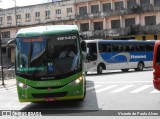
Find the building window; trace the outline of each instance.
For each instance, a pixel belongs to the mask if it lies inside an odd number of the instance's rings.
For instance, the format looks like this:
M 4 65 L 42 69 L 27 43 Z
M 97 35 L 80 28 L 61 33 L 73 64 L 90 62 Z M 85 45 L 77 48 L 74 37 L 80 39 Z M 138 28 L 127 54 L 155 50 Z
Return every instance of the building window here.
M 10 38 L 10 31 L 6 31 L 8 32 L 2 32 L 2 38 Z
M 21 15 L 16 15 L 17 23 L 20 23 L 21 21 Z
M 103 4 L 103 12 L 106 12 L 111 11 L 111 3 L 105 3 L 107 4 Z
M 120 28 L 120 20 L 112 20 L 111 23 L 111 28 Z
M 156 25 L 156 16 L 146 16 L 145 19 L 145 23 L 146 27 L 148 25 Z
M 7 16 L 7 24 L 11 24 L 12 22 L 12 17 L 11 16 Z
M 103 22 L 94 22 L 94 30 L 103 30 Z
M 145 7 L 150 6 L 150 0 L 140 0 L 140 6 Z
M 45 11 L 45 19 L 50 19 L 50 11 Z
M 79 7 L 79 15 L 82 15 L 87 14 L 87 6 L 83 6 L 85 7 Z
M 121 2 L 115 2 L 115 10 L 120 10 L 124 8 L 123 3 L 123 1 L 119 1 Z
M 3 17 L 0 17 L 0 24 L 3 24 Z
M 36 12 L 35 15 L 35 20 L 40 20 L 40 12 Z
M 99 6 L 97 5 L 92 5 L 91 8 L 91 13 L 98 13 L 99 11 Z
M 154 5 L 156 6 L 160 6 L 160 0 L 154 0 Z
M 84 23 L 80 24 L 80 27 L 81 31 L 89 31 L 89 23 Z
M 61 9 L 57 9 L 56 11 L 56 15 L 62 14 L 61 13 Z
M 138 7 L 137 6 L 136 0 L 128 0 L 127 2 L 127 6 L 129 9 L 134 8 Z
M 72 13 L 72 8 L 67 8 L 67 13 Z
M 128 18 L 130 19 L 125 19 L 125 27 L 130 27 L 135 25 L 135 18 Z
M 29 22 L 31 19 L 30 20 L 31 16 L 30 18 L 30 13 L 27 13 L 26 16 L 26 22 Z

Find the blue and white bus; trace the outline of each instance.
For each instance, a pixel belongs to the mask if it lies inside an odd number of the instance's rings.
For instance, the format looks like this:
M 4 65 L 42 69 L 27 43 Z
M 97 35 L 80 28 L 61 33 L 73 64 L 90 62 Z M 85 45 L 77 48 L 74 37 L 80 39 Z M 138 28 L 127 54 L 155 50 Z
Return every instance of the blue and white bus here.
M 100 74 L 104 71 L 102 70 L 123 70 L 121 71 L 126 72 L 130 69 L 135 69 L 135 71 L 140 71 L 144 69 L 142 68 L 147 68 L 152 67 L 153 52 L 154 46 L 155 41 L 153 40 L 148 41 L 130 40 L 86 40 L 87 50 L 87 55 L 85 64 L 86 68 L 86 72 L 90 71 L 95 72 L 95 71 L 99 74 Z

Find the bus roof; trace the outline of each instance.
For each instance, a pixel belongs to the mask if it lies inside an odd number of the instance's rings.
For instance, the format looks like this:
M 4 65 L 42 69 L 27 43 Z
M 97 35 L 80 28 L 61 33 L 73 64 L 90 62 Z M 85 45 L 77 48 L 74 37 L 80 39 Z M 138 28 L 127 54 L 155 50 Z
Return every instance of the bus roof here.
M 104 40 L 100 39 L 96 39 L 94 40 L 85 40 L 87 44 L 88 43 L 97 43 L 95 42 L 102 43 L 153 43 L 156 41 L 154 40 L 148 40 L 144 41 L 140 40 Z
M 20 29 L 17 33 L 17 37 L 27 37 L 38 36 L 51 35 L 58 34 L 73 33 L 77 33 L 78 31 L 78 27 L 75 25 L 48 25 L 46 26 L 41 26 L 26 28 Z

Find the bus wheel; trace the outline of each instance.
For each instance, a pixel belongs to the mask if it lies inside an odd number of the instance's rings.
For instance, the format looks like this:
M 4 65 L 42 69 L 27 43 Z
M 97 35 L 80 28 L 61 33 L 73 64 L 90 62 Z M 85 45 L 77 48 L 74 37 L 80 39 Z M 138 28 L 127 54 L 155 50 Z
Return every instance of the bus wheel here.
M 129 69 L 121 69 L 122 72 L 128 72 Z
M 141 62 L 139 62 L 137 68 L 136 67 L 135 71 L 142 71 L 144 67 L 144 64 Z
M 103 69 L 102 65 L 99 64 L 97 68 L 97 72 L 98 74 L 102 74 L 103 70 Z

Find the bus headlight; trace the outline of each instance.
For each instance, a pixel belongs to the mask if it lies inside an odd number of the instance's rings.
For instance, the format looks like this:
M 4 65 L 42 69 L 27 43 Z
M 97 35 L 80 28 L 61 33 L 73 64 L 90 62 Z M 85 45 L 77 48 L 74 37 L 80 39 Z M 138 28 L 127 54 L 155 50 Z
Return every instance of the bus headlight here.
M 24 88 L 24 89 L 28 87 L 27 85 L 18 81 L 17 84 L 19 87 Z
M 75 83 L 78 84 L 83 80 L 83 77 L 81 75 L 79 78 L 75 80 Z
M 74 81 L 69 84 L 71 85 L 75 85 L 80 84 L 83 79 L 83 77 L 81 76 L 75 80 Z

